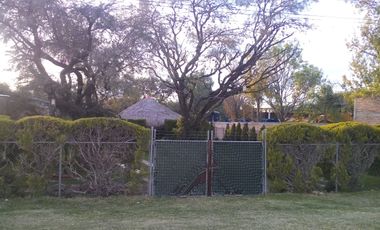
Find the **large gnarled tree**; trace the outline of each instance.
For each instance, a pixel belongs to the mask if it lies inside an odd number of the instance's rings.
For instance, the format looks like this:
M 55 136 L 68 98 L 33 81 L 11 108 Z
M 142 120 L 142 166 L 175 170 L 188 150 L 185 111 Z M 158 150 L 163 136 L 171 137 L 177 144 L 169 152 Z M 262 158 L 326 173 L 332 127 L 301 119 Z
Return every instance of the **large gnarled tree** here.
M 275 54 L 267 51 L 290 38 L 295 30 L 306 25 L 295 16 L 309 1 L 287 0 L 283 1 L 271 0 L 263 0 L 245 1 L 245 5 L 230 4 L 228 0 L 197 0 L 183 1 L 177 0 L 162 5 L 154 10 L 150 18 L 146 20 L 150 37 L 150 52 L 145 66 L 152 74 L 163 82 L 177 94 L 181 113 L 184 119 L 185 131 L 194 130 L 200 123 L 214 108 L 222 103 L 225 98 L 244 92 L 248 88 L 267 78 L 277 71 L 279 66 L 288 61 L 281 52 Z M 205 97 L 197 98 L 195 94 L 196 84 L 211 77 L 214 81 L 214 86 Z M 255 75 L 256 79 L 246 79 L 247 72 L 255 73 L 257 63 L 264 59 L 272 59 L 272 63 Z
M 105 115 L 100 105 L 102 100 L 106 99 L 112 85 L 125 75 L 126 69 L 134 64 L 133 59 L 138 53 L 138 38 L 140 34 L 135 24 L 139 24 L 137 19 L 131 17 L 120 21 L 112 3 L 95 5 L 80 1 L 73 2 L 60 0 L 2 0 L 0 4 L 0 33 L 6 42 L 10 44 L 14 62 L 24 79 L 31 84 L 40 85 L 45 92 L 48 99 L 55 99 L 57 107 L 63 115 L 74 117 Z

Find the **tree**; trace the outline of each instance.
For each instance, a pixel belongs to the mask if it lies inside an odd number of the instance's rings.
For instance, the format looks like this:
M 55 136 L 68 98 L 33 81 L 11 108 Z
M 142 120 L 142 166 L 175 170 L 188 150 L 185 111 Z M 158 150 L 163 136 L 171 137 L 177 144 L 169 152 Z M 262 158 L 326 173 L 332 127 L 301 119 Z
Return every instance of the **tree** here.
M 343 95 L 335 93 L 334 92 L 331 84 L 325 83 L 319 87 L 319 90 L 313 94 L 312 98 L 312 102 L 309 106 L 311 111 L 311 120 L 326 123 L 330 121 L 333 122 L 338 122 L 342 120 L 342 113 L 344 109 L 344 100 Z
M 42 86 L 41 90 L 45 92 L 49 100 L 55 98 L 57 107 L 63 114 L 74 118 L 84 116 L 103 115 L 108 112 L 102 109 L 101 103 L 108 98 L 110 89 L 121 80 L 135 63 L 135 57 L 139 54 L 138 50 L 140 46 L 138 36 L 140 35 L 137 18 L 132 17 L 122 20 L 118 20 L 113 3 L 96 5 L 81 1 L 71 2 L 60 0 L 43 0 L 39 1 L 21 0 L 5 0 L 0 2 L 0 33 L 5 41 L 10 43 L 14 63 L 21 73 L 20 77 L 32 84 Z M 134 15 L 131 11 L 126 15 Z
M 289 61 L 280 66 L 277 72 L 270 77 L 271 85 L 264 91 L 265 97 L 264 99 L 273 110 L 280 121 L 286 121 L 290 118 L 291 114 L 305 102 L 316 86 L 320 84 L 322 80 L 322 72 L 316 67 L 303 62 L 300 55 L 300 50 L 295 46 L 286 46 L 283 48 L 276 48 L 271 52 L 283 52 L 280 50 L 285 50 L 289 57 L 286 57 Z
M 249 100 L 245 95 L 242 94 L 238 95 L 230 96 L 223 101 L 223 108 L 225 112 L 232 121 L 237 121 L 241 118 L 250 118 L 251 116 L 252 107 L 250 104 Z
M 249 139 L 249 130 L 248 123 L 244 123 L 242 131 L 242 141 L 248 141 Z
M 156 9 L 146 21 L 150 35 L 149 40 L 151 46 L 148 55 L 150 62 L 145 63 L 145 68 L 174 91 L 178 98 L 181 114 L 184 118 L 185 132 L 198 127 L 201 121 L 206 118 L 213 108 L 221 104 L 225 98 L 241 93 L 247 88 L 254 85 L 272 74 L 278 66 L 287 60 L 281 52 L 275 54 L 268 52 L 271 48 L 280 44 L 292 36 L 294 29 L 302 27 L 306 24 L 291 15 L 296 14 L 306 6 L 308 0 L 299 1 L 293 0 L 282 1 L 270 0 L 244 1 L 245 5 L 231 5 L 227 0 L 194 0 L 186 1 L 176 0 L 165 6 L 165 10 Z M 194 101 L 195 94 L 194 89 L 196 83 L 211 77 L 216 80 L 216 85 L 209 92 L 207 96 L 201 98 L 199 102 Z M 270 59 L 274 60 L 254 82 L 243 77 L 248 73 L 255 70 L 257 62 L 263 59 Z M 245 22 L 235 23 L 245 15 L 247 16 Z
M 355 38 L 348 46 L 354 54 L 353 59 L 351 63 L 351 67 L 354 75 L 353 79 L 344 78 L 344 85 L 346 89 L 358 92 L 362 94 L 380 95 L 380 64 L 379 60 L 380 48 L 380 13 L 379 9 L 380 5 L 379 1 L 357 0 L 351 0 L 354 4 L 366 14 L 364 23 L 361 27 L 361 33 L 359 38 Z

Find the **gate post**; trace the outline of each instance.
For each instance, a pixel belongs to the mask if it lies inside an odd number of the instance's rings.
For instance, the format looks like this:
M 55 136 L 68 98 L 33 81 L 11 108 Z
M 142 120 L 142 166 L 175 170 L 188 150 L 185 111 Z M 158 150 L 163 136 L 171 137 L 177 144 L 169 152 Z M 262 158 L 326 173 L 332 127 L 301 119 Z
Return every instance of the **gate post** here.
M 265 128 L 262 133 L 263 154 L 262 152 L 263 156 L 263 193 L 264 195 L 267 194 L 268 190 L 267 192 L 267 129 Z
M 206 195 L 208 196 L 212 196 L 212 177 L 213 159 L 213 132 L 214 131 L 210 130 L 208 132 L 208 144 L 207 159 L 206 178 Z
M 150 147 L 149 156 L 149 175 L 148 190 L 148 194 L 149 196 L 153 196 L 154 194 L 154 162 L 155 152 L 154 154 L 155 148 L 156 130 L 155 131 L 154 127 L 151 127 Z

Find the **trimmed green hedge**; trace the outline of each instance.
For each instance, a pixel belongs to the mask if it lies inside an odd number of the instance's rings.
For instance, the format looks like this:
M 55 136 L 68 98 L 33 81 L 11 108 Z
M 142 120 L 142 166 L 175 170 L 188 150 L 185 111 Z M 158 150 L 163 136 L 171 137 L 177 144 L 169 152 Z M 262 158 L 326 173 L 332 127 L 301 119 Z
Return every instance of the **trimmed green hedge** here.
M 9 143 L 0 145 L 2 152 L 7 154 L 0 159 L 0 197 L 14 195 L 28 195 L 47 194 L 52 178 L 57 176 L 59 153 L 63 153 L 63 169 L 65 173 L 74 178 L 79 178 L 80 187 L 74 189 L 79 190 L 84 188 L 87 193 L 105 196 L 113 194 L 139 192 L 143 183 L 142 179 L 148 171 L 142 166 L 141 162 L 148 154 L 149 130 L 121 119 L 111 118 L 89 118 L 69 121 L 53 117 L 41 116 L 25 117 L 15 122 L 7 118 L 0 118 L 0 141 L 15 142 L 16 144 Z M 122 179 L 114 177 L 123 169 Z M 106 191 L 108 185 L 111 189 Z M 107 142 L 107 145 L 100 142 Z M 95 176 L 97 180 L 92 180 Z M 126 142 L 134 142 L 129 144 Z
M 270 184 L 270 191 L 275 192 L 282 192 L 286 191 L 299 192 L 308 192 L 317 189 L 322 178 L 323 174 L 322 168 L 317 165 L 328 155 L 329 149 L 318 145 L 306 145 L 309 144 L 322 144 L 331 141 L 331 136 L 329 132 L 325 131 L 318 127 L 312 125 L 302 124 L 283 124 L 269 128 L 267 131 L 268 157 L 268 176 Z
M 358 188 L 358 182 L 360 175 L 367 172 L 371 172 L 375 174 L 378 170 L 378 164 L 374 164 L 376 158 L 379 154 L 379 146 L 369 145 L 364 144 L 376 143 L 380 143 L 380 129 L 376 127 L 356 122 L 341 122 L 320 127 L 307 124 L 283 124 L 269 128 L 267 132 L 268 148 L 268 175 L 270 183 L 270 191 L 279 192 L 289 191 L 300 192 L 308 192 L 314 190 L 325 190 L 330 191 L 335 188 L 335 179 L 338 178 L 338 185 L 340 190 L 354 190 Z M 336 143 L 338 144 L 338 164 L 335 166 L 336 152 L 337 148 Z
M 356 122 L 342 122 L 323 126 L 322 129 L 329 131 L 334 136 L 334 140 L 340 144 L 339 155 L 339 163 L 334 174 L 337 173 L 340 188 L 344 190 L 352 190 L 357 188 L 360 175 L 367 171 L 373 163 L 375 158 L 379 151 L 379 146 L 366 145 L 364 144 L 380 143 L 380 130 L 373 126 Z

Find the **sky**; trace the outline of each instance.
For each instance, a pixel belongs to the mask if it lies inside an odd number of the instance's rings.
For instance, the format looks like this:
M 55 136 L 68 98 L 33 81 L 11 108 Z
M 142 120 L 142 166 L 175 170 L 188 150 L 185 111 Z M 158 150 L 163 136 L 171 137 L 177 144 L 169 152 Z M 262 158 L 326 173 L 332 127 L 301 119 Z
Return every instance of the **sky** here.
M 355 35 L 359 34 L 359 28 L 362 21 L 362 16 L 358 10 L 344 0 L 320 0 L 316 3 L 313 3 L 302 15 L 308 18 L 313 27 L 312 29 L 295 35 L 299 41 L 303 51 L 302 55 L 304 60 L 322 70 L 326 78 L 333 83 L 336 83 L 335 88 L 338 89 L 343 75 L 351 77 L 350 67 L 350 63 L 352 55 L 346 45 Z M 10 69 L 9 58 L 6 53 L 7 49 L 5 45 L 0 44 L 0 82 L 4 82 L 8 84 L 14 89 L 16 83 L 17 71 Z

